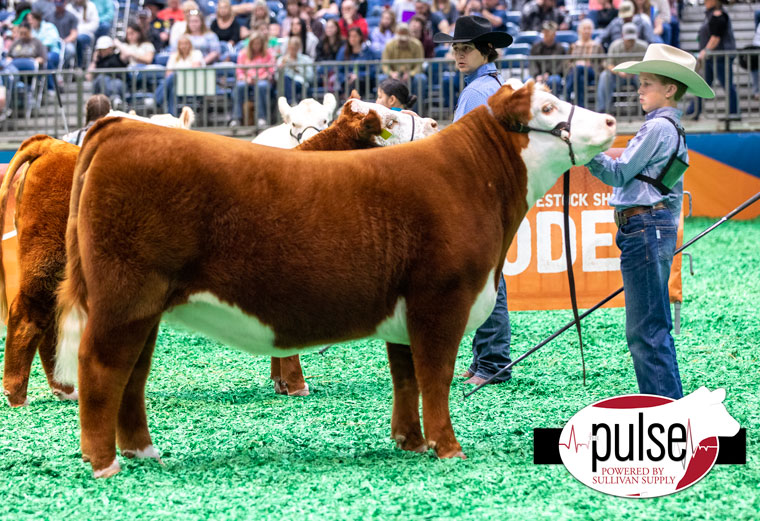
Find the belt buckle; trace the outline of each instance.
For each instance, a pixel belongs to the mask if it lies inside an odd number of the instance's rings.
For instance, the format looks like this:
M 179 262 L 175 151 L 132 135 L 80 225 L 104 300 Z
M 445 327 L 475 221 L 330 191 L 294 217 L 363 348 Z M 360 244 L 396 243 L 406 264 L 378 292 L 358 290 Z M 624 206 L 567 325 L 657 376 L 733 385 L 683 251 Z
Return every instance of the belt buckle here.
M 624 214 L 620 211 L 615 210 L 614 213 L 614 219 L 615 223 L 618 227 L 619 228 L 627 224 L 627 219 Z

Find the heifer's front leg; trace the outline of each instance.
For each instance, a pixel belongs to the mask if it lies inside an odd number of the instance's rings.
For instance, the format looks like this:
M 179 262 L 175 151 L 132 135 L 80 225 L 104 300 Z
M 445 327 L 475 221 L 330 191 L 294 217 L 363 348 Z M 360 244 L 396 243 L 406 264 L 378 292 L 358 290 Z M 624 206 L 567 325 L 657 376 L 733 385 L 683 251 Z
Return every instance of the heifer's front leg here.
M 467 311 L 457 310 L 466 299 L 440 299 L 439 305 L 414 308 L 417 312 L 422 311 L 421 316 L 417 317 L 410 312 L 409 329 L 414 370 L 422 397 L 422 406 L 424 430 L 428 446 L 435 449 L 439 458 L 466 457 L 455 437 L 449 413 L 449 395 L 459 343 L 463 334 L 467 317 Z
M 145 385 L 150 371 L 151 361 L 158 330 L 158 323 L 150 333 L 143 349 L 127 383 L 122 398 L 117 420 L 116 441 L 123 456 L 131 458 L 150 458 L 160 460 L 160 455 L 152 443 L 148 428 L 145 401 Z
M 115 327 L 110 325 L 109 313 L 100 313 L 92 307 L 80 345 L 78 371 L 80 406 L 81 441 L 83 459 L 91 463 L 95 477 L 109 477 L 119 472 L 120 467 L 116 459 L 116 427 L 126 387 L 146 345 L 149 336 L 153 334 L 160 316 L 135 321 Z M 139 375 L 132 383 L 138 381 Z M 144 361 L 141 367 L 145 370 Z
M 32 315 L 34 305 L 20 293 L 14 300 L 10 307 L 5 348 L 3 384 L 5 394 L 11 406 L 15 407 L 27 404 L 27 390 L 31 367 L 37 347 L 45 333 L 44 329 L 49 324 L 39 325 Z
M 289 357 L 281 358 L 279 362 L 280 370 L 280 381 L 282 386 L 284 386 L 285 393 L 289 396 L 309 396 L 309 388 L 304 378 L 300 362 L 300 358 L 297 354 Z
M 419 452 L 425 452 L 428 448 L 421 431 L 419 412 L 419 391 L 411 351 L 409 346 L 399 344 L 387 343 L 387 349 L 391 374 L 394 388 L 393 409 L 391 423 L 391 438 L 395 440 L 398 447 L 404 450 Z

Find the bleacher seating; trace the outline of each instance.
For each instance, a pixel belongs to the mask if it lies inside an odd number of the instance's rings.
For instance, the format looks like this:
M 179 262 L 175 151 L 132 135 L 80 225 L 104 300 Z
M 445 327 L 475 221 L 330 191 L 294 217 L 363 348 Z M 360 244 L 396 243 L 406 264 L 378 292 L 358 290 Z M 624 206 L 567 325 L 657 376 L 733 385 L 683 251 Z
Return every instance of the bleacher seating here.
M 536 31 L 523 31 L 516 36 L 512 46 L 516 44 L 528 44 L 529 46 L 541 39 L 540 33 Z

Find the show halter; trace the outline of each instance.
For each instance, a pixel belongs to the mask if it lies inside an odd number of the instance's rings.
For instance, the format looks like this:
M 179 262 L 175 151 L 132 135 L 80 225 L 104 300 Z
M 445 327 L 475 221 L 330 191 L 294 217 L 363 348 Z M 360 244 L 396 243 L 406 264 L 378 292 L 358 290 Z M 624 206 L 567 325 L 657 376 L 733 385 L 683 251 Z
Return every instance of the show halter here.
M 296 135 L 293 134 L 293 128 L 292 126 L 289 132 L 290 136 L 293 138 L 297 141 L 299 145 L 302 143 L 303 136 L 307 130 L 312 129 L 319 133 L 321 130 L 316 127 L 312 125 L 305 127 L 301 132 Z

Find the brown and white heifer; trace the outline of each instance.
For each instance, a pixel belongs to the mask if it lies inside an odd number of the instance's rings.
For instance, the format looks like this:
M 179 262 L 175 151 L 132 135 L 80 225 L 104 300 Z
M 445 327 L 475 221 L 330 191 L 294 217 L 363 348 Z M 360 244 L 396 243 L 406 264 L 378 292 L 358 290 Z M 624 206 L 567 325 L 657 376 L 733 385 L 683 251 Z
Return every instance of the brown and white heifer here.
M 225 343 L 256 354 L 282 356 L 349 339 L 374 337 L 386 340 L 394 391 L 391 435 L 401 449 L 419 451 L 432 447 L 439 457 L 464 457 L 451 425 L 448 400 L 457 350 L 463 334 L 478 327 L 492 311 L 506 251 L 527 209 L 550 188 L 571 163 L 566 142 L 548 133 L 511 131 L 517 123 L 546 131 L 569 119 L 571 106 L 529 83 L 516 91 L 505 85 L 483 105 L 433 137 L 394 147 L 358 151 L 297 153 L 250 145 L 219 136 L 150 127 L 126 120 L 99 122 L 90 132 L 77 161 L 67 239 L 68 263 L 61 295 L 67 328 L 76 329 L 87 315 L 81 342 L 65 340 L 59 347 L 55 373 L 71 384 L 78 368 L 82 453 L 99 478 L 119 472 L 116 444 L 126 456 L 159 458 L 148 431 L 144 393 L 160 318 L 197 330 Z M 579 165 L 610 146 L 615 135 L 615 119 L 575 107 L 569 138 Z M 160 162 L 154 160 L 170 144 L 175 153 Z M 418 407 L 421 393 L 425 434 L 423 438 Z
M 5 273 L 0 248 L 0 314 L 7 324 L 3 382 L 4 393 L 12 407 L 27 404 L 27 388 L 32 362 L 37 349 L 52 392 L 61 399 L 76 399 L 77 395 L 73 387 L 56 382 L 53 375 L 55 350 L 57 336 L 55 291 L 63 277 L 65 262 L 65 234 L 74 168 L 80 147 L 43 135 L 37 135 L 26 140 L 12 159 L 0 190 L 0 229 L 2 229 L 13 179 L 18 177 L 21 188 L 17 194 L 15 219 L 19 248 L 20 290 L 8 309 L 5 290 Z M 396 133 L 398 139 L 409 141 L 415 128 L 422 132 L 417 138 L 423 137 L 433 131 L 423 131 L 426 122 L 421 117 L 414 126 L 408 117 L 374 104 L 353 101 L 344 107 L 339 117 L 331 126 L 300 146 L 302 150 L 342 150 L 366 148 L 391 144 L 390 128 Z M 302 396 L 308 394 L 308 387 L 303 377 L 298 355 L 282 359 L 272 358 L 272 375 L 277 393 Z M 24 172 L 17 175 L 24 164 L 30 164 Z

